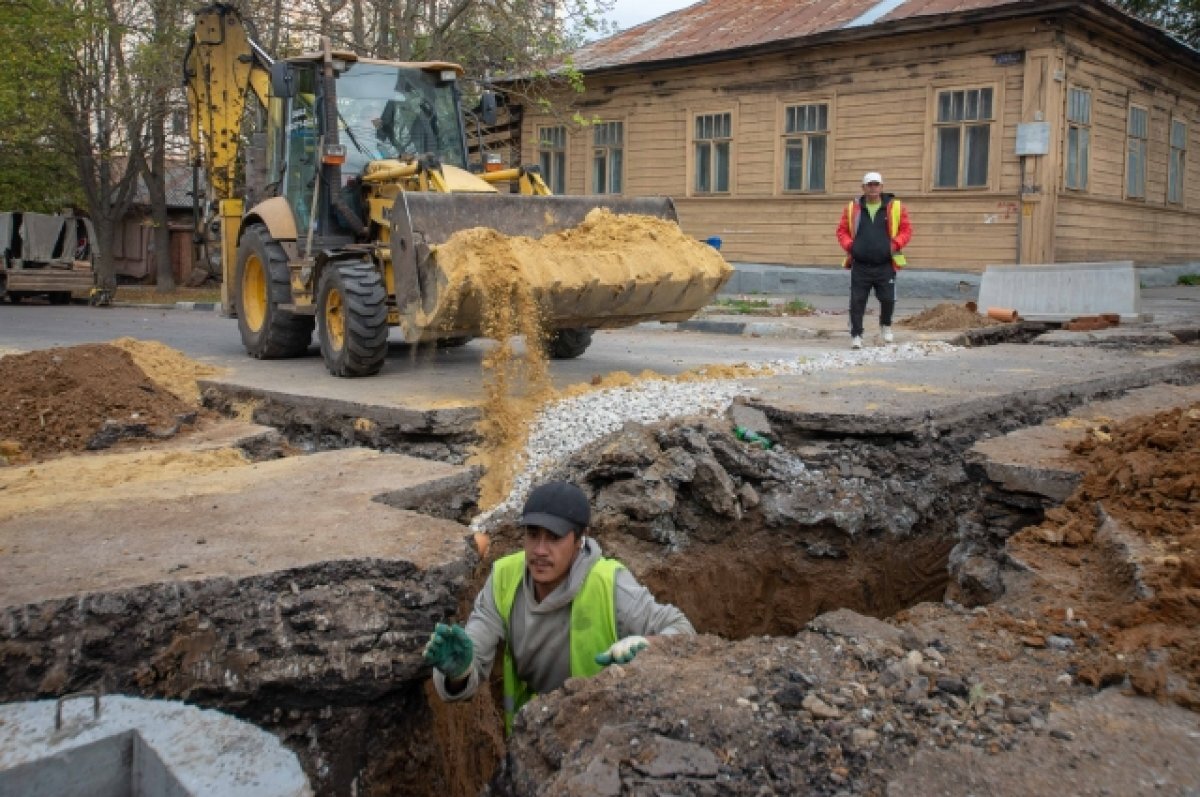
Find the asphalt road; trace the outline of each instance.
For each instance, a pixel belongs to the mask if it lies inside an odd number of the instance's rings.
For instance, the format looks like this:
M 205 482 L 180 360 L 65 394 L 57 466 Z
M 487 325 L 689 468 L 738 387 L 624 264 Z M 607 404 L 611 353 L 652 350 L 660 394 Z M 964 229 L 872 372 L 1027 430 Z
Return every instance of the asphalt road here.
M 161 342 L 200 361 L 228 369 L 225 381 L 253 388 L 368 403 L 393 404 L 451 405 L 477 402 L 481 395 L 481 362 L 491 342 L 478 339 L 458 349 L 417 348 L 398 341 L 395 330 L 387 362 L 379 375 L 365 379 L 337 379 L 327 374 L 315 343 L 308 357 L 291 360 L 257 361 L 245 355 L 235 321 L 213 312 L 123 306 L 107 308 L 0 303 L 0 354 L 132 337 Z M 810 340 L 741 336 L 676 331 L 671 325 L 645 325 L 629 329 L 598 331 L 590 349 L 577 360 L 551 362 L 551 379 L 560 387 L 618 371 L 640 373 L 647 368 L 666 375 L 709 364 L 749 363 L 794 358 L 829 350 L 833 346 L 844 349 L 848 341 Z

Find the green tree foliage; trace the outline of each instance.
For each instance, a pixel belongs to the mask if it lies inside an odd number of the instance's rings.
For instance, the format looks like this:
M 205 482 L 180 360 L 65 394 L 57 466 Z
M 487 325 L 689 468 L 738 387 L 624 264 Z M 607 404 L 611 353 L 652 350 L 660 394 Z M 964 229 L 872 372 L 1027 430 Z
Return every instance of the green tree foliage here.
M 1129 13 L 1155 25 L 1162 27 L 1193 47 L 1200 47 L 1200 0 L 1115 0 L 1115 5 Z
M 0 210 L 56 212 L 82 203 L 72 150 L 68 145 L 70 133 L 63 116 L 62 91 L 76 42 L 72 40 L 75 30 L 69 9 L 52 0 L 0 0 L 5 24 L 0 24 L 0 127 Z

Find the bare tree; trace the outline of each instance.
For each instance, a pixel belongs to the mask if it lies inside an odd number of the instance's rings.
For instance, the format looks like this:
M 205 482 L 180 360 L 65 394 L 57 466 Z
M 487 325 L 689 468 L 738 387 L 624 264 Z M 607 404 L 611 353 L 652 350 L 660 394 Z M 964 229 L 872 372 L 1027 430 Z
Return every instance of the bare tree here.
M 186 18 L 188 8 L 182 0 L 151 0 L 142 9 L 149 17 L 142 22 L 141 38 L 143 42 L 137 49 L 134 61 L 137 89 L 144 102 L 147 133 L 146 143 L 140 163 L 141 175 L 147 191 L 151 216 L 151 252 L 157 292 L 168 292 L 176 288 L 171 256 L 167 180 L 171 153 L 168 132 L 169 118 L 178 105 L 177 91 L 185 44 Z
M 135 198 L 143 145 L 146 115 L 145 106 L 135 92 L 127 62 L 129 20 L 114 0 L 73 0 L 78 23 L 85 32 L 74 61 L 64 81 L 64 115 L 69 124 L 70 148 L 74 155 L 82 188 L 97 235 L 96 280 L 103 304 L 109 302 L 116 288 L 114 253 L 117 233 Z
M 611 0 L 298 0 L 282 10 L 276 0 L 253 0 L 247 10 L 264 41 L 271 41 L 279 57 L 316 46 L 318 36 L 328 35 L 334 47 L 371 57 L 420 61 L 442 60 L 460 63 L 469 78 L 504 78 L 508 89 L 542 100 L 553 93 L 548 90 L 578 83 L 578 74 L 570 70 L 567 54 L 589 38 L 606 32 L 610 26 L 601 17 L 612 5 Z

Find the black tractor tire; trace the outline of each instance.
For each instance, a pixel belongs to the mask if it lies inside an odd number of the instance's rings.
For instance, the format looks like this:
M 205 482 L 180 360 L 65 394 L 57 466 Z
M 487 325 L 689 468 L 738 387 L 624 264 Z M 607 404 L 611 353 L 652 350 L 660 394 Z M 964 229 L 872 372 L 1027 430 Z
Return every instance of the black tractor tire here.
M 235 306 L 239 329 L 245 349 L 251 356 L 260 359 L 292 358 L 306 355 L 311 343 L 315 321 L 311 316 L 292 313 L 281 308 L 293 302 L 287 255 L 263 224 L 251 224 L 245 229 L 238 247 L 235 283 Z
M 359 377 L 375 375 L 382 368 L 388 351 L 387 294 L 380 274 L 371 263 L 354 262 L 327 266 L 320 278 L 317 305 L 317 327 L 321 351 L 328 371 L 336 377 Z
M 584 353 L 592 342 L 593 330 L 589 328 L 557 329 L 551 336 L 547 344 L 547 354 L 552 359 L 575 359 Z

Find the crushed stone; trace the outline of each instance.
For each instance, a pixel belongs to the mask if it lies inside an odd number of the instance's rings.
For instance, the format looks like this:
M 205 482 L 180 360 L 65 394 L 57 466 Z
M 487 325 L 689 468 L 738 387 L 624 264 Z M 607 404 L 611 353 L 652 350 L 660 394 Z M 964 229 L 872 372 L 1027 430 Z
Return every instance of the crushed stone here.
M 521 458 L 524 467 L 513 476 L 512 487 L 504 498 L 474 518 L 470 527 L 476 531 L 487 531 L 512 520 L 535 483 L 574 452 L 631 422 L 649 423 L 690 415 L 719 415 L 727 410 L 735 397 L 753 391 L 748 375 L 738 379 L 697 379 L 694 373 L 681 381 L 663 377 L 572 396 L 544 405 L 533 418 Z M 913 342 L 890 347 L 831 353 L 808 359 L 780 360 L 767 363 L 758 376 L 799 375 L 874 363 L 895 362 L 945 354 L 957 348 L 941 342 Z

